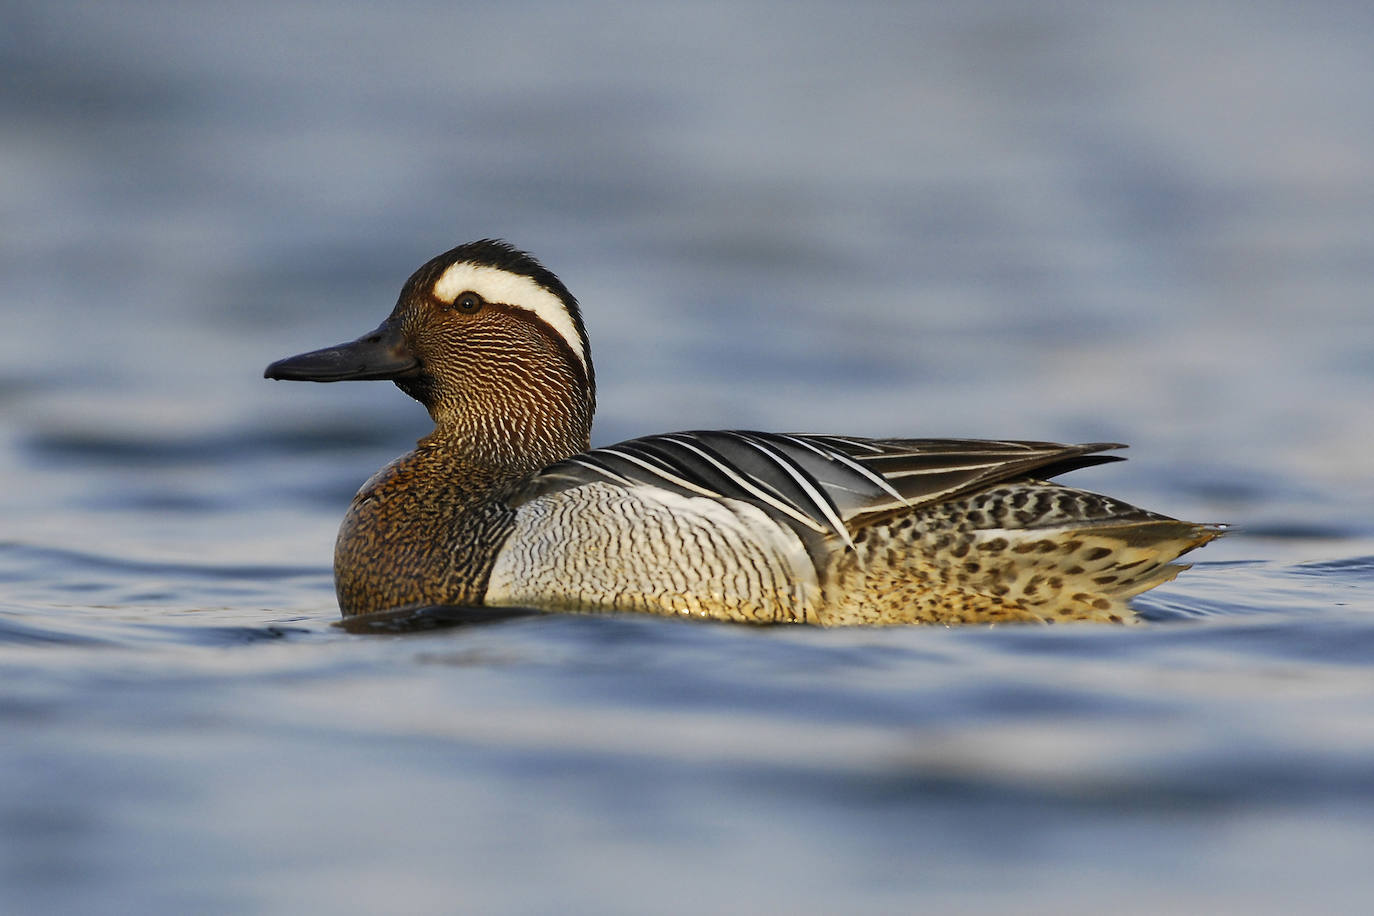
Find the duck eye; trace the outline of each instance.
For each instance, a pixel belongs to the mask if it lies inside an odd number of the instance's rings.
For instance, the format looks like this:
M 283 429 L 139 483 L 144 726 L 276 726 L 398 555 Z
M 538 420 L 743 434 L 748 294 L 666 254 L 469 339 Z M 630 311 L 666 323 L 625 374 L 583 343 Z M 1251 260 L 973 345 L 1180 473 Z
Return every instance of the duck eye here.
M 484 303 L 482 297 L 476 293 L 469 291 L 461 294 L 453 303 L 453 308 L 461 312 L 469 314 L 475 313 L 481 309 Z

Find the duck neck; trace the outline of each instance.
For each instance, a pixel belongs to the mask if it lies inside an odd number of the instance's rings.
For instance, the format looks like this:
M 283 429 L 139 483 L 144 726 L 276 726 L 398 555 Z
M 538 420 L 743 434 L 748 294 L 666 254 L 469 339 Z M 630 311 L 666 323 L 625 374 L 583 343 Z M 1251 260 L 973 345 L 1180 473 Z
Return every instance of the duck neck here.
M 515 521 L 507 500 L 511 494 L 541 469 L 587 448 L 593 400 L 565 394 L 505 400 L 490 390 L 480 410 L 458 397 L 429 408 L 437 426 L 413 450 L 381 470 L 358 491 L 340 529 L 335 551 L 335 580 L 340 608 L 345 616 L 410 606 L 482 604 L 494 559 Z M 571 386 L 556 391 L 576 392 Z
M 420 443 L 421 449 L 435 449 L 470 473 L 507 481 L 524 480 L 547 466 L 588 448 L 595 396 L 575 378 L 554 379 L 562 383 L 536 387 L 526 378 L 504 378 L 505 373 L 494 372 L 470 381 L 457 395 L 428 405 L 436 429 Z

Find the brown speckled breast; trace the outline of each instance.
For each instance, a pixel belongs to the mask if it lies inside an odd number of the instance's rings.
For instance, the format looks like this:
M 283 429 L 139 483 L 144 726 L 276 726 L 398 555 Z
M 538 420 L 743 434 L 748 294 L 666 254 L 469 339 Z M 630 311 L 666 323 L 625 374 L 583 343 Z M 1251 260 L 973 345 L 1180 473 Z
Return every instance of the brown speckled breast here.
M 423 445 L 380 470 L 358 491 L 343 521 L 335 546 L 335 583 L 341 612 L 348 616 L 414 605 L 454 604 L 479 605 L 498 550 L 513 526 L 513 513 L 497 497 L 509 483 L 494 474 L 457 466 L 449 450 Z

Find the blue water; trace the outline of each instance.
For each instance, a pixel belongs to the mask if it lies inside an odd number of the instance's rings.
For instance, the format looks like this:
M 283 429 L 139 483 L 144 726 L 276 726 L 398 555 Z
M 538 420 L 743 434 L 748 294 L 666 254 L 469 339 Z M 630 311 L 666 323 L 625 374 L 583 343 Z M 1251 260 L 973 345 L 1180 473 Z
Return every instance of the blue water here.
M 0 10 L 0 913 L 450 913 L 1363 912 L 1374 888 L 1374 303 L 1373 11 L 1355 4 L 779 4 L 135 3 L 42 1 Z M 360 481 L 427 431 L 424 412 L 388 384 L 282 385 L 259 377 L 271 359 L 357 336 L 385 316 L 409 271 L 454 243 L 494 234 L 534 251 L 582 298 L 601 385 L 597 442 L 672 428 L 750 427 L 839 433 L 1131 441 L 1130 463 L 1080 471 L 1068 479 L 1174 515 L 1236 526 L 1180 578 L 1138 600 L 1146 627 L 762 629 L 633 618 L 539 616 L 419 632 L 352 633 L 337 627 L 329 564 L 335 526 Z

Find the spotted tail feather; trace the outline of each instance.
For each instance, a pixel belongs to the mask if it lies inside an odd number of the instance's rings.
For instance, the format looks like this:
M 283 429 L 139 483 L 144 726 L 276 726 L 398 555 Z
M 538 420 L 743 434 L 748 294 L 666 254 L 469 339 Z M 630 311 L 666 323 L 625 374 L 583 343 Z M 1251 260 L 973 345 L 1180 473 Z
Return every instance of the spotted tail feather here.
M 855 551 L 835 558 L 824 577 L 828 605 L 834 608 L 831 623 L 1054 621 L 1079 620 L 1130 622 L 1136 620 L 1127 599 L 1171 579 L 1185 567 L 1174 563 L 1178 557 L 1222 534 L 1221 527 L 1179 521 L 1093 493 L 1033 480 L 1009 484 L 861 526 L 854 534 Z

